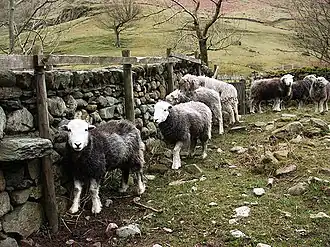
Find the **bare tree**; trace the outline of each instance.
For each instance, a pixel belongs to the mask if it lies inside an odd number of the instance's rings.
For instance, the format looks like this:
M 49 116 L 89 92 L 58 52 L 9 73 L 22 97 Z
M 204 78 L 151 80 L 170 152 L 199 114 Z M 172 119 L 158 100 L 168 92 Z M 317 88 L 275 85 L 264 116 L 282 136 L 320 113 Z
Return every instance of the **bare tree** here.
M 137 4 L 134 0 L 104 0 L 104 13 L 99 16 L 99 21 L 103 27 L 114 31 L 116 37 L 116 41 L 115 46 L 120 48 L 121 46 L 120 34 L 125 30 L 133 26 L 139 18 L 142 12 L 141 10 L 141 6 Z
M 330 64 L 330 0 L 291 0 L 292 5 L 295 8 L 291 8 L 291 12 L 292 16 L 295 21 L 294 29 L 295 35 L 292 40 L 295 46 L 315 57 L 326 64 Z
M 64 31 L 68 31 L 70 29 L 70 25 L 64 25 L 54 28 L 52 27 L 60 23 L 51 15 L 55 15 L 59 14 L 59 8 L 63 1 L 59 0 L 1 0 L 0 4 L 5 6 L 5 2 L 7 2 L 7 6 L 8 12 L 4 11 L 0 17 L 2 26 L 6 26 L 8 29 L 8 47 L 2 47 L 1 50 L 9 54 L 16 52 L 16 53 L 27 54 L 31 53 L 33 45 L 38 42 L 43 49 L 54 49 L 59 43 L 60 37 Z
M 201 59 L 204 64 L 208 65 L 208 50 L 216 50 L 223 49 L 239 41 L 240 35 L 237 36 L 238 33 L 236 28 L 226 28 L 225 22 L 220 22 L 221 16 L 221 8 L 224 0 L 188 0 L 184 2 L 177 0 L 169 0 L 171 5 L 166 6 L 172 10 L 172 15 L 164 20 L 156 24 L 158 25 L 167 22 L 179 16 L 182 21 L 178 24 L 177 31 L 180 32 L 180 37 L 177 43 L 186 39 L 191 39 L 197 41 Z M 207 9 L 202 9 L 201 4 L 209 6 Z

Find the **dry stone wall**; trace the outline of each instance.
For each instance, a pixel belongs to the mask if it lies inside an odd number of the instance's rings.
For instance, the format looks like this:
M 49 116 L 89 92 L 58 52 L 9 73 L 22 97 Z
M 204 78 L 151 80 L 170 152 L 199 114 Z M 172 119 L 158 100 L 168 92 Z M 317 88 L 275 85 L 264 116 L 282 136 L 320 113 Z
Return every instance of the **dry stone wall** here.
M 64 198 L 68 195 L 68 190 L 63 184 L 70 181 L 66 172 L 66 167 L 62 165 L 62 157 L 65 152 L 66 133 L 58 129 L 60 125 L 73 118 L 80 118 L 96 125 L 112 119 L 119 119 L 124 118 L 125 112 L 124 106 L 123 77 L 121 68 L 107 68 L 94 70 L 72 71 L 63 71 L 59 70 L 47 71 L 45 76 L 47 88 L 49 117 L 51 129 L 51 140 L 39 138 L 37 123 L 37 107 L 35 81 L 33 71 L 0 72 L 0 227 L 0 246 L 9 242 L 16 244 L 15 236 L 26 237 L 39 228 L 42 222 L 43 216 L 41 204 L 40 157 L 51 154 L 53 165 L 59 211 L 64 212 L 67 208 L 67 202 Z M 140 129 L 143 139 L 147 141 L 157 136 L 157 129 L 153 121 L 153 106 L 160 99 L 165 99 L 168 78 L 166 65 L 162 64 L 133 67 L 133 74 L 136 126 Z M 192 64 L 184 62 L 174 65 L 174 77 L 176 81 L 185 73 L 197 74 L 196 67 Z

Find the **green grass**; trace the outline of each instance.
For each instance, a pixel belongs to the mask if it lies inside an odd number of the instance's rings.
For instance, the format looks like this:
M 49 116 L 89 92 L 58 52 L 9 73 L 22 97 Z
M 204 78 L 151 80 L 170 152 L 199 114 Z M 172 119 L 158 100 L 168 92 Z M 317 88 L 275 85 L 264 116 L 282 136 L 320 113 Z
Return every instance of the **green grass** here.
M 122 33 L 121 37 L 122 41 L 122 47 L 118 48 L 114 47 L 114 33 L 110 30 L 105 30 L 98 24 L 97 17 L 93 16 L 79 19 L 72 22 L 59 25 L 51 30 L 54 32 L 70 27 L 69 31 L 65 31 L 57 39 L 59 42 L 53 53 L 63 54 L 101 55 L 120 56 L 122 49 L 130 49 L 132 56 L 164 56 L 168 47 L 172 47 L 177 44 L 178 37 L 174 31 L 178 24 L 182 22 L 185 18 L 179 17 L 172 20 L 172 21 L 159 26 L 153 26 L 154 22 L 160 20 L 160 17 L 144 19 L 140 20 L 135 27 L 129 29 Z M 290 39 L 292 32 L 290 28 L 291 21 L 281 21 L 273 26 L 247 21 L 242 21 L 238 22 L 229 20 L 224 24 L 232 28 L 238 28 L 242 33 L 241 46 L 235 45 L 223 50 L 209 52 L 210 68 L 215 64 L 220 65 L 220 73 L 247 75 L 255 70 L 260 71 L 266 71 L 282 65 L 292 64 L 295 66 L 308 66 L 315 62 L 312 58 L 303 56 L 300 52 L 296 52 L 290 43 Z M 233 16 L 255 17 L 255 19 L 274 20 L 286 15 L 279 11 L 272 11 L 267 8 L 261 8 L 249 9 L 244 12 L 237 12 L 229 13 Z M 193 53 L 197 48 L 197 44 L 189 41 L 178 44 L 176 51 L 184 53 Z M 4 45 L 7 43 L 6 36 L 2 36 L 0 43 Z M 46 50 L 50 51 L 54 47 L 50 47 Z M 166 13 L 163 16 L 164 18 L 170 14 Z
M 248 127 L 248 131 L 234 132 L 229 132 L 222 136 L 214 134 L 208 156 L 206 160 L 202 160 L 197 157 L 193 159 L 183 159 L 188 165 L 194 163 L 203 170 L 203 174 L 195 173 L 185 165 L 179 171 L 173 171 L 168 168 L 164 174 L 157 173 L 159 164 L 149 162 L 147 172 L 155 174 L 157 178 L 148 182 L 147 192 L 143 195 L 141 200 L 144 204 L 163 209 L 163 213 L 155 213 L 151 219 L 141 219 L 137 221 L 142 226 L 143 234 L 141 239 L 122 243 L 126 246 L 151 246 L 156 243 L 166 246 L 205 246 L 255 246 L 260 242 L 279 247 L 297 246 L 302 247 L 320 247 L 329 246 L 330 232 L 330 219 L 310 219 L 309 214 L 323 212 L 330 214 L 330 206 L 329 197 L 320 189 L 327 184 L 313 183 L 309 185 L 306 193 L 300 196 L 289 196 L 287 190 L 298 182 L 306 182 L 309 176 L 316 176 L 322 178 L 328 178 L 323 174 L 319 172 L 320 168 L 329 167 L 330 155 L 326 146 L 322 144 L 321 137 L 316 137 L 310 140 L 315 143 L 316 147 L 310 146 L 305 141 L 299 144 L 289 144 L 284 140 L 275 144 L 270 142 L 269 137 L 272 134 L 268 131 L 260 131 L 252 124 L 257 121 L 271 121 L 280 117 L 280 113 L 267 112 L 263 114 L 248 115 L 243 117 L 244 123 Z M 279 165 L 297 164 L 297 172 L 276 178 L 273 188 L 266 188 L 267 178 L 272 175 L 272 171 L 266 171 L 257 173 L 253 167 L 265 150 L 278 150 L 284 142 L 288 145 L 287 149 L 291 151 L 289 157 Z M 241 219 L 237 225 L 231 225 L 227 222 L 232 218 L 235 208 L 253 203 L 258 204 L 251 206 L 251 215 L 247 218 Z M 235 145 L 240 145 L 246 147 L 262 145 L 258 150 L 239 155 L 228 151 Z M 181 179 L 186 180 L 203 177 L 207 180 L 175 186 L 169 186 L 170 182 Z M 299 119 L 308 114 L 329 121 L 330 115 L 314 115 L 311 108 L 296 112 Z M 250 237 L 242 240 L 234 239 L 230 234 L 230 230 L 239 229 Z M 262 187 L 266 189 L 266 194 L 260 197 L 254 196 L 251 190 L 256 187 Z M 235 169 L 221 166 L 226 163 L 237 165 Z M 281 211 L 291 212 L 292 216 L 288 219 Z M 166 233 L 162 227 L 172 228 L 173 233 Z M 276 126 L 281 126 L 286 123 L 276 121 Z M 209 206 L 209 202 L 216 202 L 218 206 Z M 299 233 L 302 228 L 306 231 L 306 236 Z M 225 152 L 219 153 L 215 149 L 219 147 Z M 147 210 L 145 214 L 151 213 Z M 292 109 L 288 112 L 293 113 Z

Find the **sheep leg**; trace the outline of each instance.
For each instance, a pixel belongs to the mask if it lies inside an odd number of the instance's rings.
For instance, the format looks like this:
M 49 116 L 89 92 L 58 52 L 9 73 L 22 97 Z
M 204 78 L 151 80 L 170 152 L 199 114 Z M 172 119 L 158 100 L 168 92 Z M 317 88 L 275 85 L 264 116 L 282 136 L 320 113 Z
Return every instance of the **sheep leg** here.
M 233 108 L 232 109 L 231 105 L 229 105 L 228 109 L 230 117 L 230 123 L 228 124 L 234 124 L 235 122 L 235 114 Z
M 280 106 L 280 100 L 281 99 L 277 98 L 274 100 L 273 111 L 281 111 Z
M 238 109 L 238 102 L 235 102 L 233 105 L 234 114 L 235 120 L 238 124 L 240 122 L 239 118 Z
M 254 100 L 250 100 L 250 112 L 251 114 L 255 113 L 255 104 Z
M 192 139 L 190 145 L 189 153 L 189 157 L 192 158 L 195 154 L 195 150 L 197 143 L 197 139 Z
M 180 152 L 182 147 L 183 147 L 183 142 L 180 142 L 180 141 L 176 143 L 173 151 L 173 160 L 172 169 L 179 169 L 181 166 Z
M 260 101 L 258 104 L 258 111 L 259 113 L 263 113 L 261 105 L 262 102 Z
M 202 159 L 205 159 L 207 156 L 207 141 L 202 141 Z
M 136 184 L 137 184 L 137 194 L 140 195 L 144 193 L 145 191 L 145 184 L 144 184 L 142 179 L 143 175 L 142 169 L 141 169 L 134 174 L 136 174 L 136 178 L 134 179 Z
M 122 193 L 126 192 L 129 186 L 128 185 L 129 173 L 129 169 L 125 168 L 120 170 L 122 170 L 121 186 L 121 188 L 119 190 L 120 193 Z
M 315 104 L 315 113 L 318 113 L 319 107 L 319 103 L 317 101 Z
M 325 101 L 323 100 L 322 99 L 319 103 L 319 110 L 321 114 L 322 112 L 323 114 L 324 110 L 323 106 Z
M 298 104 L 298 109 L 301 109 L 303 105 L 303 101 L 300 100 Z
M 82 186 L 83 186 L 82 182 L 78 180 L 74 180 L 74 192 L 73 190 L 74 196 L 73 203 L 70 209 L 69 208 L 69 212 L 73 214 L 77 212 L 78 212 L 80 204 L 80 198 L 82 190 Z
M 326 100 L 324 103 L 325 108 L 325 112 L 328 112 L 329 108 L 328 110 L 328 102 Z
M 93 214 L 97 214 L 100 213 L 101 209 L 102 209 L 102 205 L 99 196 L 99 189 L 100 185 L 99 184 L 96 180 L 97 179 L 91 179 L 90 184 L 90 192 L 92 200 L 92 210 L 91 210 Z

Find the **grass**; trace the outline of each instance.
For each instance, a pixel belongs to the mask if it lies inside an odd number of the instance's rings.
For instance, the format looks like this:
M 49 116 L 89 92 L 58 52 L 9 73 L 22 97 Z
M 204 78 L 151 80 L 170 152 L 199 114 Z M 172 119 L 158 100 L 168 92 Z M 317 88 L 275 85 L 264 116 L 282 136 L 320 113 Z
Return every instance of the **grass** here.
M 64 29 L 65 26 L 69 26 L 71 31 L 65 32 L 56 40 L 60 42 L 53 53 L 63 54 L 101 55 L 120 56 L 122 49 L 130 49 L 132 56 L 165 56 L 166 48 L 176 46 L 178 37 L 174 31 L 178 24 L 184 20 L 184 17 L 179 17 L 170 22 L 165 23 L 164 25 L 154 26 L 155 21 L 159 21 L 162 17 L 144 19 L 140 20 L 135 27 L 129 29 L 122 33 L 121 37 L 122 41 L 122 47 L 118 48 L 114 47 L 114 41 L 115 37 L 113 31 L 104 29 L 98 25 L 97 17 L 93 16 L 79 19 L 69 23 L 62 24 L 54 28 L 53 32 Z M 316 62 L 313 59 L 302 55 L 301 53 L 294 50 L 290 43 L 290 38 L 292 34 L 290 27 L 290 21 L 281 21 L 273 25 L 257 23 L 243 20 L 239 22 L 227 20 L 224 25 L 231 27 L 238 28 L 242 33 L 241 45 L 235 45 L 223 50 L 209 52 L 210 66 L 215 64 L 220 65 L 220 73 L 248 75 L 255 70 L 263 72 L 282 65 L 307 66 Z M 285 13 L 268 7 L 255 1 L 250 1 L 254 8 L 248 8 L 247 0 L 240 3 L 245 5 L 247 9 L 243 10 L 239 8 L 238 12 L 231 10 L 226 16 L 249 17 L 260 20 L 274 20 L 285 16 Z M 196 43 L 187 41 L 179 44 L 176 48 L 177 52 L 188 53 L 193 53 L 197 48 Z M 7 43 L 5 36 L 2 36 L 0 43 L 4 45 Z M 164 19 L 170 13 L 164 13 Z
M 329 167 L 330 155 L 328 151 L 328 147 L 323 144 L 319 136 L 311 140 L 316 146 L 310 146 L 305 142 L 298 144 L 288 144 L 285 140 L 273 145 L 269 139 L 270 131 L 259 131 L 252 123 L 259 121 L 270 121 L 280 117 L 280 113 L 269 113 L 244 116 L 244 124 L 248 126 L 248 131 L 238 132 L 229 132 L 222 136 L 214 135 L 207 160 L 193 159 L 185 159 L 187 164 L 178 171 L 167 170 L 163 175 L 158 172 L 159 163 L 149 164 L 148 172 L 157 175 L 156 179 L 148 183 L 147 193 L 142 196 L 143 203 L 164 209 L 164 213 L 156 214 L 149 219 L 137 220 L 142 227 L 143 231 L 142 239 L 122 243 L 126 246 L 151 246 L 156 243 L 166 246 L 255 246 L 260 242 L 277 247 L 297 246 L 302 247 L 319 247 L 329 246 L 330 235 L 329 231 L 330 219 L 310 219 L 310 214 L 321 212 L 330 213 L 329 197 L 320 189 L 326 185 L 319 183 L 310 184 L 306 193 L 300 196 L 289 196 L 287 190 L 297 183 L 307 181 L 308 176 L 327 177 L 320 173 L 320 168 Z M 273 171 L 265 171 L 257 174 L 252 165 L 259 162 L 255 157 L 260 156 L 264 150 L 275 150 L 280 149 L 283 143 L 291 150 L 289 157 L 281 165 L 297 164 L 297 172 L 277 178 L 273 188 L 266 188 L 267 179 Z M 230 225 L 228 221 L 232 218 L 235 208 L 249 204 L 251 208 L 251 215 L 247 218 L 241 219 L 237 225 Z M 240 155 L 232 153 L 228 150 L 236 144 L 246 147 L 264 145 L 258 151 Z M 170 182 L 181 179 L 188 180 L 205 177 L 205 180 L 176 186 L 169 186 Z M 240 240 L 231 237 L 230 230 L 238 229 L 245 233 L 249 238 Z M 253 196 L 252 189 L 257 187 L 262 187 L 266 189 L 266 194 L 261 197 Z M 188 165 L 193 163 L 197 164 L 204 173 L 192 172 Z M 314 115 L 309 107 L 307 110 L 297 112 L 299 119 L 306 115 Z M 330 121 L 330 115 L 316 117 Z M 238 168 L 227 168 L 226 163 L 236 165 Z M 164 227 L 172 229 L 173 233 L 165 233 Z M 292 213 L 292 217 L 286 217 L 283 211 Z M 219 153 L 215 150 L 219 147 L 225 152 Z M 208 206 L 212 202 L 216 202 L 218 206 Z M 277 127 L 285 123 L 276 122 Z

